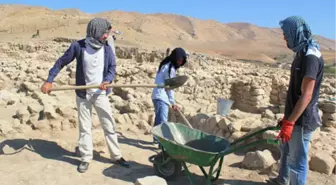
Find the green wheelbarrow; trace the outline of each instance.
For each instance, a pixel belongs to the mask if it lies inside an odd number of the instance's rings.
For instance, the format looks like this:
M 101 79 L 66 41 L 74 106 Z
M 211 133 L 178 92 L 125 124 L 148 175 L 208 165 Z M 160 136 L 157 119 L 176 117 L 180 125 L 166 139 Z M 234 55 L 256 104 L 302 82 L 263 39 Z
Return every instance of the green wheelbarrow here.
M 157 175 L 169 181 L 175 179 L 177 175 L 181 172 L 183 167 L 188 176 L 191 184 L 195 185 L 193 178 L 187 167 L 186 163 L 197 165 L 201 170 L 206 180 L 206 185 L 210 185 L 219 178 L 221 169 L 222 168 L 224 156 L 232 153 L 241 150 L 261 144 L 279 144 L 279 140 L 273 140 L 263 139 L 252 141 L 248 144 L 248 139 L 261 134 L 268 130 L 279 130 L 279 127 L 268 127 L 242 137 L 231 143 L 224 138 L 208 134 L 196 129 L 191 128 L 179 123 L 167 122 L 154 127 L 152 130 L 152 134 L 157 138 L 160 144 L 161 152 L 153 157 L 153 163 L 155 171 Z M 210 167 L 208 173 L 203 167 Z M 216 169 L 216 164 L 218 164 Z

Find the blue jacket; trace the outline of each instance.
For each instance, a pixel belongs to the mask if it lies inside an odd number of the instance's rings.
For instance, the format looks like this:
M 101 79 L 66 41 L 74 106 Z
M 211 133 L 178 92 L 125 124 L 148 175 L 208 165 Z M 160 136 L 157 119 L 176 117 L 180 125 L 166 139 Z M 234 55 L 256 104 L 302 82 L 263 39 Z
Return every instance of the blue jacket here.
M 164 102 L 169 105 L 173 105 L 175 104 L 174 95 L 174 90 L 170 89 L 171 90 L 166 90 L 163 88 L 154 88 L 152 91 L 152 99 L 155 100 L 160 100 Z M 171 74 L 169 74 L 169 70 L 170 62 L 162 66 L 162 68 L 157 73 L 155 80 L 155 84 L 160 85 L 164 85 L 165 80 L 171 78 L 176 77 L 176 69 L 172 66 L 171 70 Z
M 58 59 L 54 65 L 49 71 L 49 75 L 46 81 L 52 83 L 62 68 L 70 63 L 76 58 L 77 62 L 76 69 L 76 86 L 82 85 L 86 85 L 83 67 L 83 63 L 82 61 L 83 57 L 82 52 L 83 48 L 85 48 L 85 39 L 84 39 L 73 42 L 63 55 Z M 114 54 L 110 46 L 106 43 L 104 46 L 104 62 L 103 81 L 106 81 L 110 83 L 114 80 L 116 72 L 116 59 Z M 86 91 L 85 89 L 83 90 L 74 90 L 76 91 L 76 95 L 81 98 L 86 98 Z M 107 88 L 107 94 L 111 93 L 111 88 Z

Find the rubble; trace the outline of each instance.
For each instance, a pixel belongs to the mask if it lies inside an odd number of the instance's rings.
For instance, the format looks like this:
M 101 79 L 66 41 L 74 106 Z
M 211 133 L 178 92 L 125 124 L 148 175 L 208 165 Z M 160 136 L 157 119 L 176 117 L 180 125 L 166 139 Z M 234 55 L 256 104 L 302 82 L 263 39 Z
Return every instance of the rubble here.
M 245 157 L 242 163 L 243 167 L 245 167 L 249 169 L 265 169 L 276 163 L 276 162 L 273 157 L 271 152 L 268 150 L 263 150 L 265 151 L 248 152 Z
M 289 80 L 289 74 L 284 70 L 261 65 L 220 58 L 209 58 L 214 64 L 202 69 L 194 67 L 200 65 L 191 59 L 197 55 L 192 55 L 189 63 L 178 71 L 178 75 L 182 74 L 190 76 L 188 82 L 182 87 L 175 90 L 176 101 L 182 112 L 187 118 L 194 128 L 232 141 L 261 128 L 277 124 L 277 120 L 283 118 Z M 9 57 L 3 59 L 0 80 L 0 106 L 9 111 L 10 120 L 3 120 L 0 125 L 0 137 L 6 137 L 16 132 L 26 132 L 25 126 L 30 127 L 36 131 L 56 131 L 65 132 L 78 127 L 75 95 L 74 91 L 54 92 L 48 95 L 40 92 L 40 88 L 55 60 L 66 48 L 64 44 L 73 40 L 55 37 L 54 41 L 37 41 L 30 43 L 0 43 L 1 48 L 5 48 Z M 155 117 L 150 88 L 113 88 L 113 93 L 109 96 L 116 127 L 129 127 L 144 134 L 149 134 L 154 122 Z M 332 134 L 336 126 L 336 120 L 335 116 L 336 104 L 332 99 L 335 93 L 335 77 L 326 76 L 322 85 L 319 106 L 322 123 L 321 131 L 316 131 L 311 143 L 310 162 L 312 170 L 328 174 L 334 169 L 331 155 L 335 148 L 332 144 L 322 144 L 322 139 L 334 142 L 335 138 Z M 153 83 L 158 65 L 164 56 L 164 51 L 149 51 L 145 49 L 116 46 L 117 61 L 117 74 L 113 83 L 119 84 L 130 83 Z M 269 167 L 275 162 L 269 151 L 265 150 L 246 154 L 243 164 L 250 169 L 261 169 Z M 58 86 L 74 82 L 76 64 L 70 64 L 69 70 L 63 69 L 52 84 Z M 227 116 L 216 115 L 217 101 L 218 97 L 229 99 L 234 101 L 232 108 Z M 256 139 L 273 139 L 278 135 L 278 131 L 268 131 Z M 169 114 L 169 120 L 183 123 L 181 118 L 170 109 Z M 93 112 L 93 129 L 100 127 L 98 116 Z M 95 145 L 103 145 L 102 138 L 96 138 Z M 325 157 L 316 152 L 320 150 L 325 151 Z
M 309 164 L 311 170 L 315 171 L 329 175 L 331 175 L 333 172 L 335 165 L 335 159 L 333 159 L 330 155 L 325 152 L 321 152 L 323 151 L 319 152 L 310 159 Z
M 156 176 L 148 176 L 146 177 L 137 179 L 135 183 L 135 185 L 167 185 L 167 183 L 163 178 Z

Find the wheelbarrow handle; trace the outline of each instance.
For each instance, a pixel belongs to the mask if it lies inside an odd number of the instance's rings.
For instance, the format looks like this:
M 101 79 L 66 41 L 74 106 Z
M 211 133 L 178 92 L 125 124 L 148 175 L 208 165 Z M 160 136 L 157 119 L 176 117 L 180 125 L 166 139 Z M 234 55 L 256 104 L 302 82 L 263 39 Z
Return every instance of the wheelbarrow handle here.
M 278 145 L 280 142 L 278 140 L 268 139 L 261 139 L 257 140 L 242 146 L 235 146 L 235 145 L 228 148 L 230 149 L 226 150 L 225 150 L 219 153 L 217 156 L 219 158 L 232 153 L 252 147 L 263 144 L 267 144 Z
M 265 143 L 270 144 L 279 144 L 279 141 L 275 139 L 260 139 L 247 144 L 242 146 L 237 146 L 237 144 L 241 143 L 255 136 L 260 135 L 269 130 L 278 130 L 281 128 L 278 126 L 270 126 L 252 133 L 246 136 L 244 136 L 238 139 L 231 143 L 227 150 L 225 150 L 219 153 L 217 156 L 219 158 L 234 152 L 251 147 L 256 146 L 256 145 Z
M 278 126 L 270 126 L 252 133 L 246 136 L 244 136 L 238 139 L 231 143 L 229 144 L 232 146 L 245 141 L 248 139 L 249 139 L 257 135 L 260 135 L 269 130 L 278 130 L 281 128 Z

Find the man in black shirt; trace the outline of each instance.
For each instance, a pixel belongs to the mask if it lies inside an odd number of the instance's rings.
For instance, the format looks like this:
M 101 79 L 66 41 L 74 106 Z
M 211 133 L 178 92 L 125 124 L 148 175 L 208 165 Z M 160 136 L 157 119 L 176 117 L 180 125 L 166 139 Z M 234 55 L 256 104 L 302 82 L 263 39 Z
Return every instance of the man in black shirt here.
M 291 16 L 280 22 L 281 29 L 283 30 L 284 37 L 288 48 L 292 50 L 296 55 L 291 67 L 291 73 L 285 108 L 285 114 L 283 119 L 280 123 L 281 129 L 278 139 L 282 140 L 282 151 L 280 169 L 278 178 L 270 179 L 271 182 L 280 185 L 284 185 L 290 183 L 292 185 L 305 185 L 308 171 L 308 150 L 312 132 L 317 128 L 321 126 L 321 121 L 318 112 L 318 99 L 323 76 L 324 62 L 323 58 L 319 49 L 319 45 L 313 40 L 311 31 L 307 23 L 300 16 Z

